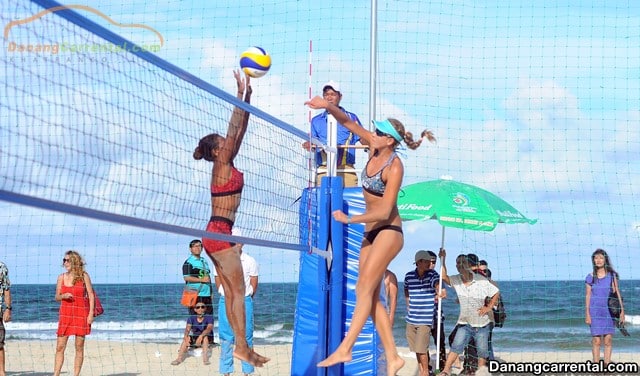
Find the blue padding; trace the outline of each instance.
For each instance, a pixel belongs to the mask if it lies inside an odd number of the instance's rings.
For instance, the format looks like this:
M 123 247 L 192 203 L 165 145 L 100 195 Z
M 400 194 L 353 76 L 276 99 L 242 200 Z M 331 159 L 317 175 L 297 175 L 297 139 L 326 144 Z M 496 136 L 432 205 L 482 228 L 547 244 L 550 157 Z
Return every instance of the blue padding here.
M 294 329 L 292 353 L 291 375 L 302 376 L 317 376 L 324 375 L 325 370 L 316 368 L 315 364 L 326 357 L 327 295 L 326 286 L 328 277 L 325 259 L 317 255 L 306 252 L 302 252 L 300 256 L 300 267 L 299 282 L 296 309 L 294 317 Z M 328 238 L 328 226 L 324 226 L 320 231 L 318 227 L 323 221 L 319 218 L 328 216 L 328 194 L 322 194 L 322 188 L 312 188 L 303 190 L 301 201 L 299 222 L 300 240 L 302 244 L 310 244 L 325 251 Z M 324 216 L 320 215 L 320 211 L 324 211 Z
M 338 240 L 343 246 L 334 246 L 334 259 L 332 270 L 333 274 L 329 279 L 325 259 L 317 255 L 303 252 L 300 258 L 300 273 L 296 311 L 294 317 L 294 331 L 292 355 L 291 375 L 302 376 L 377 375 L 379 369 L 383 373 L 386 367 L 378 336 L 371 319 L 367 321 L 353 349 L 352 361 L 346 364 L 328 368 L 318 368 L 314 365 L 327 356 L 329 348 L 334 349 L 345 334 L 350 324 L 355 304 L 355 286 L 358 274 L 358 259 L 364 228 L 364 224 L 354 224 L 345 226 L 332 220 L 331 211 L 335 209 L 341 209 L 349 215 L 361 214 L 365 207 L 361 188 L 344 188 L 341 199 L 332 197 L 332 192 L 342 190 L 341 179 L 323 178 L 321 188 L 311 188 L 303 191 L 300 210 L 300 232 L 302 244 L 309 244 L 310 237 L 312 245 L 322 250 L 327 250 L 329 240 Z M 328 299 L 329 295 L 340 301 L 338 305 L 339 315 L 330 312 Z M 337 330 L 339 339 L 331 338 L 328 344 L 327 337 L 334 337 Z M 330 181 L 339 179 L 339 183 Z
M 345 255 L 343 251 L 345 242 L 344 233 L 345 226 L 341 223 L 334 220 L 332 215 L 330 224 L 331 246 L 333 250 L 333 259 L 329 277 L 329 286 L 328 349 L 329 354 L 334 352 L 342 341 L 345 332 L 344 309 L 344 269 Z M 341 177 L 333 177 L 331 180 L 330 212 L 343 209 L 343 182 Z M 327 370 L 327 375 L 343 375 L 342 369 L 343 364 L 336 364 Z M 323 177 L 323 182 L 328 179 Z

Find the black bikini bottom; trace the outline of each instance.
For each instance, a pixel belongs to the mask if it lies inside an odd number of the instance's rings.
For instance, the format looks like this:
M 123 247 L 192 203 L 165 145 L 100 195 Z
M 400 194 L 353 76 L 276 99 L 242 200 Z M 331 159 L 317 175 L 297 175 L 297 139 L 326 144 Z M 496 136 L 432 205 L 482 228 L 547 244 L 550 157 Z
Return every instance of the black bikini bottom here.
M 375 239 L 381 231 L 385 230 L 389 230 L 396 231 L 402 234 L 403 232 L 401 227 L 396 225 L 384 225 L 364 233 L 363 235 L 366 240 L 371 244 L 372 244 Z

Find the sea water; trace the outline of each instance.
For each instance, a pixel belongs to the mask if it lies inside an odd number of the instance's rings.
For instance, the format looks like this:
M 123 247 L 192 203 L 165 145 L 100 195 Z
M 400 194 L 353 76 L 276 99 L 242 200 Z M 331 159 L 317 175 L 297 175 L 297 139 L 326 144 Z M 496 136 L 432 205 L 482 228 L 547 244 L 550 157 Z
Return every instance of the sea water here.
M 499 284 L 507 311 L 507 317 L 504 327 L 494 329 L 493 339 L 495 351 L 591 351 L 589 327 L 585 323 L 585 287 L 583 281 L 504 281 Z M 182 338 L 188 312 L 179 302 L 183 284 L 97 284 L 96 288 L 106 312 L 94 322 L 89 340 L 130 341 L 172 343 L 178 344 Z M 28 339 L 43 340 L 52 340 L 56 337 L 59 303 L 54 300 L 55 285 L 12 285 L 13 305 L 12 322 L 6 324 L 8 341 Z M 296 299 L 298 288 L 297 283 L 261 283 L 255 298 L 255 323 L 254 342 L 259 345 L 292 343 Z M 624 298 L 627 324 L 631 337 L 624 337 L 617 331 L 614 338 L 614 351 L 629 352 L 640 352 L 640 281 L 621 280 L 621 287 Z M 397 346 L 407 346 L 404 321 L 406 309 L 402 283 L 399 285 L 398 302 L 393 329 Z M 445 335 L 449 334 L 455 324 L 459 311 L 454 290 L 450 289 L 442 307 L 445 315 Z M 217 296 L 214 300 L 214 332 L 217 333 Z

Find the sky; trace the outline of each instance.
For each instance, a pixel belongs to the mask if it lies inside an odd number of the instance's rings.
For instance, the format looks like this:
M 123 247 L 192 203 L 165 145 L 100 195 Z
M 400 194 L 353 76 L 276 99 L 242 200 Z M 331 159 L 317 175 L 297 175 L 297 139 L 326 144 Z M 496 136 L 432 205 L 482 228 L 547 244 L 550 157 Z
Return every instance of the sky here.
M 270 52 L 273 63 L 268 75 L 253 81 L 252 105 L 306 133 L 310 111 L 302 105 L 310 93 L 318 94 L 324 81 L 340 81 L 343 93 L 342 105 L 368 124 L 371 118 L 397 117 L 416 135 L 425 127 L 434 130 L 438 143 L 400 152 L 405 166 L 405 184 L 447 176 L 497 193 L 537 223 L 533 225 L 499 225 L 492 233 L 445 229 L 450 269 L 455 254 L 472 252 L 487 260 L 496 280 L 582 280 L 590 270 L 590 255 L 597 247 L 607 250 L 623 279 L 640 279 L 640 221 L 640 74 L 640 5 L 630 1 L 486 1 L 471 5 L 462 1 L 439 2 L 407 1 L 378 2 L 375 113 L 370 113 L 371 3 L 364 1 L 252 1 L 244 2 L 218 1 L 164 2 L 134 1 L 88 1 L 83 4 L 100 13 L 78 8 L 81 15 L 139 45 L 154 47 L 156 56 L 233 95 L 236 87 L 231 75 L 243 50 L 256 44 Z M 57 16 L 46 13 L 41 20 L 13 27 L 0 53 L 8 68 L 0 76 L 9 84 L 2 96 L 16 107 L 1 105 L 0 188 L 78 204 L 199 230 L 207 216 L 207 167 L 190 159 L 193 142 L 188 123 L 200 124 L 199 111 L 226 119 L 229 107 L 195 96 L 169 100 L 164 76 L 140 72 L 120 54 L 98 52 L 98 69 L 80 75 L 82 64 L 73 52 L 53 54 L 11 51 L 10 42 L 83 44 L 60 22 L 46 28 Z M 188 254 L 187 244 L 193 236 L 148 231 L 0 202 L 0 258 L 11 267 L 14 283 L 55 283 L 64 249 L 77 249 L 86 257 L 88 268 L 97 283 L 171 283 L 181 281 L 179 267 Z M 297 236 L 296 208 L 290 204 L 305 186 L 304 155 L 296 146 L 302 141 L 257 119 L 240 159 L 248 175 L 260 177 L 245 196 L 251 206 L 239 215 L 239 235 L 266 239 L 287 242 Z M 413 255 L 419 249 L 438 249 L 443 231 L 435 221 L 405 223 L 405 246 L 389 268 L 400 276 L 413 268 Z M 299 251 L 247 246 L 247 250 L 260 262 L 265 282 L 297 281 Z M 95 120 L 103 115 L 93 101 L 103 100 L 141 109 L 124 121 L 111 119 L 110 127 L 129 121 L 122 131 L 105 133 Z M 23 1 L 2 2 L 1 24 L 26 18 L 42 10 Z M 75 171 L 93 170 L 121 184 L 78 180 L 56 164 L 73 165 Z M 71 124 L 85 120 L 90 131 L 67 139 L 66 131 L 50 124 Z M 48 91 L 48 78 L 71 83 L 75 94 Z M 12 100 L 23 86 L 42 93 L 38 99 Z M 157 86 L 150 101 L 134 97 L 136 92 L 147 92 L 145 81 Z M 85 112 L 82 118 L 68 118 L 53 107 Z M 144 116 L 169 108 L 173 114 L 151 121 Z M 58 71 L 52 58 L 70 58 L 66 69 Z M 49 146 L 37 145 L 37 135 L 45 135 Z M 143 24 L 149 28 L 124 28 L 117 24 Z M 34 110 L 27 116 L 16 110 L 22 105 Z M 86 162 L 73 156 L 89 149 Z M 363 167 L 367 157 L 360 152 L 357 165 Z M 139 165 L 134 174 L 123 170 Z M 128 87 L 129 95 L 114 88 Z M 140 151 L 156 150 L 152 157 Z M 29 170 L 30 162 L 41 167 Z M 131 84 L 124 77 L 137 77 Z

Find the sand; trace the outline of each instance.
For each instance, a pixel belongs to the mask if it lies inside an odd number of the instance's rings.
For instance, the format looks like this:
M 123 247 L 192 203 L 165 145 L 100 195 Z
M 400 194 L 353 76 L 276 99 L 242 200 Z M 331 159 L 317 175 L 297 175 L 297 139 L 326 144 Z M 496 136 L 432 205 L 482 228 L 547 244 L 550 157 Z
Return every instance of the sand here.
M 181 364 L 175 367 L 170 364 L 177 354 L 178 344 L 154 343 L 129 343 L 110 341 L 95 341 L 88 338 L 85 349 L 85 358 L 81 375 L 139 376 L 137 375 L 172 375 L 209 376 L 218 374 L 219 347 L 213 348 L 211 365 L 204 366 L 201 357 L 190 356 Z M 7 375 L 41 376 L 52 374 L 55 349 L 55 341 L 14 341 L 8 340 L 5 347 Z M 548 352 L 498 352 L 497 357 L 503 361 L 512 362 L 584 362 L 591 359 L 590 348 L 583 352 L 562 352 L 558 353 Z M 255 346 L 256 351 L 272 359 L 264 368 L 256 369 L 255 375 L 290 375 L 291 345 Z M 400 347 L 397 352 L 406 360 L 405 367 L 397 374 L 400 376 L 418 376 L 415 355 L 406 348 Z M 67 347 L 63 374 L 73 375 L 74 347 L 73 337 Z M 614 362 L 640 362 L 640 353 L 616 353 L 614 348 Z M 241 375 L 239 362 L 236 362 L 236 375 Z

